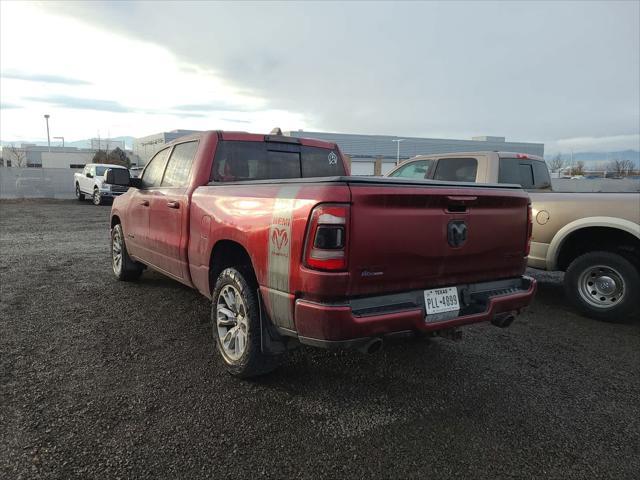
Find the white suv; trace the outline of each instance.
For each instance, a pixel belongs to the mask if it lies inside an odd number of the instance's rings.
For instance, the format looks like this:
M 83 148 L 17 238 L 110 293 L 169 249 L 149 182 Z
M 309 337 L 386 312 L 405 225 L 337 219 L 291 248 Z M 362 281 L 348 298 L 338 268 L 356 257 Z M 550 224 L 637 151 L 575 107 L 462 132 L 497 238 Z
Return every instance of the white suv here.
M 111 185 L 104 182 L 104 176 L 107 169 L 122 169 L 127 170 L 126 167 L 112 164 L 102 164 L 92 163 L 86 165 L 81 173 L 74 173 L 75 189 L 76 196 L 78 200 L 84 200 L 86 196 L 91 196 L 94 204 L 99 205 L 103 204 L 105 199 L 111 199 L 126 192 L 128 187 L 117 185 Z

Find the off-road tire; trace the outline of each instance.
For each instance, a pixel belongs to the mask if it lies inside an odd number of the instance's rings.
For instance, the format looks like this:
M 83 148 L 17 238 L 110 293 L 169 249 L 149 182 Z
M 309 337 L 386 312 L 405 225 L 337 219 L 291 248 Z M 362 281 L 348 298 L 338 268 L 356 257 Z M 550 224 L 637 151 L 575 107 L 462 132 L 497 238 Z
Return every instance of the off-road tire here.
M 615 253 L 603 251 L 594 251 L 579 256 L 569 265 L 564 278 L 564 285 L 566 296 L 583 315 L 603 321 L 622 321 L 632 314 L 638 312 L 638 292 L 640 292 L 640 274 L 637 267 L 627 258 Z M 588 298 L 589 293 L 596 292 L 595 288 L 590 292 L 584 292 L 585 287 L 584 280 L 588 280 L 590 271 L 597 270 L 601 265 L 604 270 L 610 269 L 611 276 L 622 281 L 623 287 L 623 293 L 611 307 L 598 307 L 588 302 L 584 297 Z M 597 294 L 593 294 L 595 301 L 606 298 Z M 583 292 L 581 295 L 581 285 L 583 285 Z
M 251 280 L 247 280 L 248 275 L 244 275 L 237 268 L 226 268 L 219 275 L 215 285 L 212 297 L 211 317 L 212 331 L 220 357 L 226 369 L 230 374 L 242 378 L 256 377 L 270 372 L 279 367 L 282 355 L 264 354 L 261 348 L 261 333 L 259 300 L 257 290 L 257 286 L 252 284 Z M 236 360 L 231 359 L 225 354 L 225 350 L 218 332 L 217 313 L 218 300 L 224 287 L 230 285 L 240 294 L 246 310 L 247 332 L 245 346 L 241 357 Z
M 118 280 L 125 281 L 129 281 L 138 279 L 144 270 L 144 266 L 130 258 L 127 251 L 123 231 L 121 224 L 117 224 L 112 228 L 111 235 L 111 240 L 110 244 L 111 248 L 111 257 L 112 269 Z M 119 265 L 116 259 L 116 250 L 114 250 L 114 243 L 118 244 L 118 241 L 120 246 L 120 260 Z
M 76 195 L 77 200 L 82 201 L 86 200 L 85 199 L 85 195 L 81 191 L 78 183 L 76 183 L 75 195 Z

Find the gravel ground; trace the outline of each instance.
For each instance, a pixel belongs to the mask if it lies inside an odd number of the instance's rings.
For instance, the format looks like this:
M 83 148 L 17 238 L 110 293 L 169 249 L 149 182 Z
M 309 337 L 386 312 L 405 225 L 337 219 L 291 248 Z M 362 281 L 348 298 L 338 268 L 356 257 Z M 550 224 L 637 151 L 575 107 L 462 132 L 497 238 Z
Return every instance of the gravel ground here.
M 158 274 L 146 272 L 138 283 L 117 283 L 110 270 L 108 243 L 108 208 L 70 201 L 10 202 L 0 202 L 1 303 L 0 358 L 0 478 L 254 478 L 259 476 L 294 478 L 451 478 L 636 478 L 640 468 L 640 321 L 607 324 L 577 316 L 564 302 L 559 276 L 539 273 L 540 287 L 535 304 L 506 331 L 486 325 L 466 328 L 461 343 L 440 339 L 391 345 L 375 356 L 305 349 L 293 353 L 280 370 L 259 380 L 243 381 L 227 376 L 214 356 L 206 298 Z

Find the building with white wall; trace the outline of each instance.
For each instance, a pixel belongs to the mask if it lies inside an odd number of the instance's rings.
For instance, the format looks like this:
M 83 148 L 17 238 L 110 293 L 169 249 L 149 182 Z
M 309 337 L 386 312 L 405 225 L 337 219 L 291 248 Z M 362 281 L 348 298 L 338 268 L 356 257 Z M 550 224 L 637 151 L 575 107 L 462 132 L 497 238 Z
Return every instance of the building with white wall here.
M 96 151 L 92 149 L 86 149 L 71 147 L 54 147 L 40 146 L 33 144 L 24 143 L 17 147 L 13 148 L 9 146 L 0 147 L 0 156 L 3 160 L 3 166 L 40 168 L 77 169 L 82 169 L 86 163 L 91 163 Z M 126 152 L 133 166 L 137 164 L 137 157 L 130 152 Z

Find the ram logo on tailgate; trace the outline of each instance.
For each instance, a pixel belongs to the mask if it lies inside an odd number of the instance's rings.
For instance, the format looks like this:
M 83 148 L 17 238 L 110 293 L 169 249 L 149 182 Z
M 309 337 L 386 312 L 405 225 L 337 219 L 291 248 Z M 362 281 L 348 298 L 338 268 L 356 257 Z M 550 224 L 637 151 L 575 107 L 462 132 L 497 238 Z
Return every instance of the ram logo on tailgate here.
M 467 227 L 466 223 L 462 220 L 454 220 L 449 222 L 448 227 L 448 232 L 447 236 L 449 245 L 453 247 L 460 247 L 466 242 L 467 238 Z

